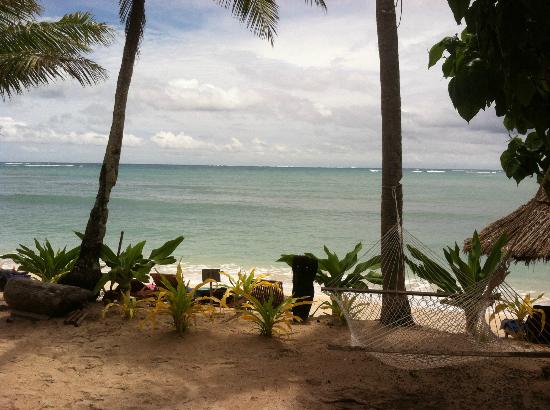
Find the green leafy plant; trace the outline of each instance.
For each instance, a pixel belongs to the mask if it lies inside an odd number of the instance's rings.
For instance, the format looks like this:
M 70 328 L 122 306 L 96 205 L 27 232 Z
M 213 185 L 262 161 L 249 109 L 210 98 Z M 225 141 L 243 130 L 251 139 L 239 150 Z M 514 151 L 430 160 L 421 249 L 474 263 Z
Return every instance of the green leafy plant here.
M 507 176 L 518 183 L 529 176 L 535 175 L 546 191 L 550 194 L 550 116 L 547 111 L 550 104 L 550 78 L 549 74 L 550 48 L 550 26 L 547 19 L 550 14 L 550 2 L 526 0 L 509 1 L 495 0 L 447 0 L 458 25 L 464 22 L 465 28 L 459 36 L 446 37 L 434 45 L 429 52 L 429 68 L 443 58 L 442 70 L 444 78 L 449 78 L 448 90 L 451 101 L 461 117 L 468 121 L 475 117 L 479 111 L 494 106 L 496 115 L 503 118 L 503 124 L 512 136 L 506 149 L 501 156 L 501 165 Z
M 364 262 L 358 263 L 358 254 L 362 248 L 362 243 L 358 243 L 351 252 L 348 252 L 341 260 L 336 253 L 329 250 L 327 246 L 324 246 L 324 250 L 327 256 L 326 258 L 319 258 L 311 253 L 305 253 L 305 256 L 318 260 L 318 271 L 316 275 L 315 282 L 324 287 L 365 289 L 368 288 L 367 282 L 378 285 L 383 284 L 383 278 L 380 270 L 381 259 L 379 255 L 375 256 Z M 345 323 L 345 318 L 338 304 L 333 300 L 323 302 L 319 308 L 326 309 L 330 308 L 334 317 L 338 319 L 340 323 Z M 277 262 L 284 262 L 291 266 L 295 255 L 291 254 L 283 254 Z
M 134 319 L 137 315 L 138 311 L 147 309 L 147 305 L 153 301 L 153 298 L 138 299 L 135 297 L 131 296 L 129 291 L 122 293 L 120 297 L 120 301 L 111 302 L 106 305 L 102 311 L 102 317 L 105 318 L 106 314 L 112 309 L 118 310 L 120 316 L 124 318 L 129 320 Z
M 291 325 L 294 321 L 298 322 L 302 320 L 291 312 L 294 307 L 312 303 L 309 301 L 300 301 L 300 298 L 285 298 L 281 304 L 274 303 L 274 296 L 272 293 L 268 299 L 262 301 L 250 294 L 245 294 L 245 301 L 242 305 L 242 311 L 241 318 L 252 322 L 259 331 L 261 336 L 272 337 L 275 333 L 282 334 L 287 334 L 291 332 Z M 262 286 L 277 286 L 277 285 L 266 282 L 261 282 Z
M 1 258 L 12 259 L 15 263 L 19 264 L 19 269 L 27 271 L 39 277 L 42 281 L 47 282 L 55 283 L 63 276 L 71 270 L 79 254 L 80 248 L 78 247 L 67 251 L 66 247 L 62 249 L 54 250 L 47 238 L 42 246 L 35 238 L 34 241 L 37 252 L 25 246 L 20 244 L 16 253 L 2 255 Z
M 224 306 L 227 306 L 227 301 L 229 297 L 233 297 L 235 306 L 234 307 L 238 309 L 246 295 L 251 295 L 254 288 L 261 283 L 266 277 L 266 275 L 258 275 L 257 277 L 253 268 L 250 273 L 240 271 L 236 278 L 224 272 L 220 273 L 228 278 L 229 284 L 225 293 L 220 303 Z
M 309 301 L 300 301 L 300 298 L 286 298 L 279 304 L 275 303 L 275 293 L 270 293 L 268 299 L 260 299 L 254 296 L 254 289 L 259 286 L 266 287 L 275 287 L 279 284 L 269 282 L 264 280 L 266 275 L 255 275 L 254 269 L 249 273 L 245 273 L 239 272 L 236 278 L 228 274 L 224 273 L 230 283 L 219 305 L 228 308 L 227 299 L 232 296 L 236 302 L 232 305 L 238 317 L 253 322 L 263 336 L 272 337 L 274 333 L 285 334 L 291 332 L 291 322 L 302 320 L 292 314 L 293 307 L 312 303 Z
M 118 288 L 122 294 L 130 289 L 130 283 L 132 279 L 136 279 L 142 282 L 148 282 L 150 272 L 154 266 L 172 264 L 177 260 L 171 255 L 183 240 L 183 235 L 175 239 L 168 241 L 158 248 L 151 251 L 149 257 L 145 258 L 142 253 L 146 241 L 139 242 L 134 246 L 130 244 L 125 250 L 118 255 L 110 249 L 107 245 L 103 245 L 100 257 L 106 265 L 110 268 L 109 272 L 103 274 L 100 280 L 96 286 L 96 292 L 102 289 L 108 281 L 118 284 Z
M 406 262 L 414 274 L 437 286 L 440 291 L 455 294 L 471 290 L 476 287 L 477 284 L 486 280 L 500 267 L 506 255 L 503 249 L 508 240 L 504 234 L 496 241 L 483 264 L 482 263 L 482 257 L 481 246 L 478 233 L 475 231 L 472 238 L 471 248 L 464 261 L 461 256 L 459 246 L 455 243 L 454 248 L 450 247 L 443 249 L 444 254 L 450 268 L 443 267 L 416 248 L 410 245 L 406 245 L 410 253 L 419 263 L 415 263 L 411 258 L 406 257 Z
M 443 303 L 457 306 L 463 309 L 466 315 L 467 327 L 470 332 L 474 332 L 479 314 L 479 307 L 477 302 L 481 301 L 482 296 L 485 291 L 486 282 L 497 269 L 503 269 L 502 264 L 506 257 L 503 247 L 507 242 L 506 236 L 502 236 L 496 241 L 483 264 L 480 240 L 477 231 L 473 234 L 470 250 L 465 260 L 462 259 L 458 245 L 444 249 L 444 254 L 448 264 L 448 268 L 442 266 L 413 246 L 406 245 L 413 259 L 406 257 L 405 261 L 414 274 L 437 286 L 440 292 L 452 293 L 451 297 L 444 299 Z
M 356 320 L 360 318 L 364 308 L 368 306 L 368 302 L 359 302 L 360 294 L 351 295 L 343 293 L 339 296 L 339 302 L 333 299 L 325 301 L 319 305 L 318 309 L 331 309 L 331 316 L 341 324 L 346 324 L 347 318 L 351 320 Z
M 173 286 L 170 281 L 163 277 L 161 279 L 166 288 L 158 291 L 154 307 L 150 311 L 147 319 L 155 328 L 158 315 L 169 315 L 172 319 L 174 327 L 179 334 L 183 334 L 191 325 L 196 324 L 196 318 L 198 314 L 210 313 L 214 313 L 214 307 L 209 304 L 201 304 L 200 301 L 214 301 L 220 304 L 220 301 L 212 297 L 196 297 L 197 290 L 206 284 L 216 282 L 212 280 L 208 280 L 201 283 L 192 288 L 189 287 L 189 282 L 184 283 L 181 263 L 178 263 L 176 275 L 177 286 Z
M 527 294 L 521 299 L 516 295 L 513 301 L 504 301 L 496 305 L 494 311 L 490 316 L 490 320 L 495 319 L 498 314 L 506 310 L 510 311 L 515 316 L 519 326 L 520 332 L 518 336 L 525 339 L 525 332 L 524 323 L 528 316 L 532 316 L 536 313 L 540 314 L 541 318 L 541 333 L 545 326 L 546 320 L 545 310 L 534 308 L 534 303 L 539 300 L 545 295 L 543 293 L 532 299 L 530 294 Z
M 326 258 L 319 258 L 311 253 L 303 254 L 318 261 L 318 271 L 315 280 L 319 285 L 327 287 L 348 288 L 368 288 L 366 281 L 373 283 L 378 284 L 381 278 L 381 274 L 375 271 L 380 270 L 380 256 L 376 256 L 364 262 L 358 263 L 358 254 L 362 248 L 362 243 L 358 243 L 353 250 L 347 253 L 341 260 L 335 252 L 330 251 L 327 246 L 324 246 L 324 250 L 327 256 Z M 283 254 L 278 260 L 278 262 L 284 262 L 291 266 L 295 255 L 291 254 Z M 363 273 L 368 270 L 367 274 Z

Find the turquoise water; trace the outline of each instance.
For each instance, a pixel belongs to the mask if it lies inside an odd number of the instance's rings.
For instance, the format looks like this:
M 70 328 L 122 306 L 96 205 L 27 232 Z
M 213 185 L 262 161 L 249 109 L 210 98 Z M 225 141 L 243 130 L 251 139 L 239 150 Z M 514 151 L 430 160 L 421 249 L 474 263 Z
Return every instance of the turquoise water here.
M 149 249 L 179 235 L 184 235 L 186 239 L 176 253 L 183 258 L 187 269 L 194 272 L 204 266 L 233 269 L 254 267 L 271 272 L 289 282 L 289 268 L 275 261 L 281 253 L 313 252 L 320 255 L 324 244 L 340 252 L 348 251 L 360 240 L 367 246 L 378 240 L 380 217 L 380 171 L 373 169 L 349 169 L 123 165 L 112 197 L 106 242 L 115 247 L 121 230 L 125 230 L 125 243 L 146 239 Z M 33 238 L 48 238 L 55 246 L 76 245 L 77 239 L 72 232 L 83 230 L 96 193 L 99 164 L 50 164 L 0 163 L 0 199 L 1 219 L 0 252 L 13 251 L 18 243 L 30 244 Z M 518 187 L 500 172 L 453 170 L 442 172 L 407 170 L 404 176 L 404 221 L 406 229 L 434 250 L 463 239 L 528 200 L 535 192 L 535 184 L 527 180 Z M 539 264 L 534 267 L 514 266 L 509 282 L 524 291 L 542 290 L 550 292 L 548 265 Z

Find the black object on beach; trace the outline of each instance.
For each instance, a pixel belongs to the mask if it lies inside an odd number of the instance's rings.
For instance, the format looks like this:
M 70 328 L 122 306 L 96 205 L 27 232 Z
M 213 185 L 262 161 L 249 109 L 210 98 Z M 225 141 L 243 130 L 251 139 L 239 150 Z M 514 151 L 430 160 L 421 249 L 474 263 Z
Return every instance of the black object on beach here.
M 27 273 L 29 272 L 10 270 L 12 269 L 0 269 L 0 291 L 3 291 L 6 284 L 8 280 L 13 279 L 30 279 L 30 275 Z
M 296 298 L 305 298 L 300 301 L 313 301 L 314 293 L 314 288 L 313 284 L 318 268 L 318 260 L 306 256 L 296 255 L 292 259 L 293 285 L 292 296 Z M 308 319 L 311 307 L 311 304 L 307 304 L 294 307 L 292 310 L 294 315 L 300 317 L 304 322 Z
M 550 306 L 536 305 L 532 308 L 534 308 L 534 313 L 528 317 L 525 323 L 525 327 L 526 339 L 530 342 L 535 343 L 546 344 L 550 344 Z M 545 312 L 545 323 L 543 328 L 542 324 L 542 315 L 536 310 L 541 310 Z

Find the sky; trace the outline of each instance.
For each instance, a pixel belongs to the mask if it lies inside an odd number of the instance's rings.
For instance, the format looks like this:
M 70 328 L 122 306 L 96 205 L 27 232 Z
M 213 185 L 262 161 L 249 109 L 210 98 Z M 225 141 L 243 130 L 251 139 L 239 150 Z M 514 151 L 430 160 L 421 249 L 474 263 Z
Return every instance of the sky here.
M 374 0 L 327 0 L 327 12 L 298 0 L 280 0 L 280 21 L 274 47 L 264 40 L 258 39 L 213 0 L 146 0 L 147 25 L 144 39 L 136 65 L 129 95 L 122 158 L 123 163 L 298 166 L 380 167 L 381 163 L 381 128 L 379 72 Z M 407 168 L 470 168 L 499 169 L 499 155 L 506 147 L 508 135 L 492 109 L 482 112 L 469 124 L 458 116 L 450 101 L 439 65 L 427 70 L 428 50 L 437 40 L 463 30 L 455 22 L 445 0 L 403 0 L 403 11 L 399 28 L 403 134 L 403 163 Z M 0 104 L 0 161 L 102 162 L 111 121 L 114 94 L 124 38 L 117 16 L 117 0 L 46 0 L 42 2 L 45 18 L 54 19 L 76 10 L 92 12 L 97 20 L 112 24 L 117 30 L 116 40 L 111 46 L 98 48 L 91 57 L 108 69 L 109 79 L 96 86 L 83 88 L 75 81 L 62 81 L 26 92 Z

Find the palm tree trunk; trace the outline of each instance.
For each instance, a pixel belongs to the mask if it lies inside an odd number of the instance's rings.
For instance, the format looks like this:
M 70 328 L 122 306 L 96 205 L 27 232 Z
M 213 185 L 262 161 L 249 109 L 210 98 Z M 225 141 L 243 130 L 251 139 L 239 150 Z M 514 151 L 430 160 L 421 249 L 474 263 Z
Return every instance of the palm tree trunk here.
M 401 181 L 402 177 L 402 156 L 401 111 L 400 82 L 397 26 L 394 0 L 376 0 L 376 14 L 380 67 L 381 99 L 382 131 L 382 187 L 381 210 L 381 253 L 382 271 L 384 278 L 383 288 L 389 290 L 405 290 L 403 246 L 399 235 L 387 234 L 402 223 L 402 206 L 403 202 Z M 407 297 L 402 295 L 383 294 L 381 321 L 385 324 L 395 323 L 405 325 L 412 323 L 411 309 Z
M 145 0 L 134 0 L 129 18 L 122 60 L 117 83 L 111 128 L 99 179 L 99 187 L 94 206 L 90 214 L 81 246 L 80 255 L 72 271 L 62 279 L 63 283 L 82 287 L 88 289 L 93 289 L 101 276 L 99 260 L 103 239 L 105 235 L 108 216 L 108 204 L 111 192 L 117 180 L 123 137 L 127 99 L 132 77 L 135 60 L 139 47 L 145 13 Z

